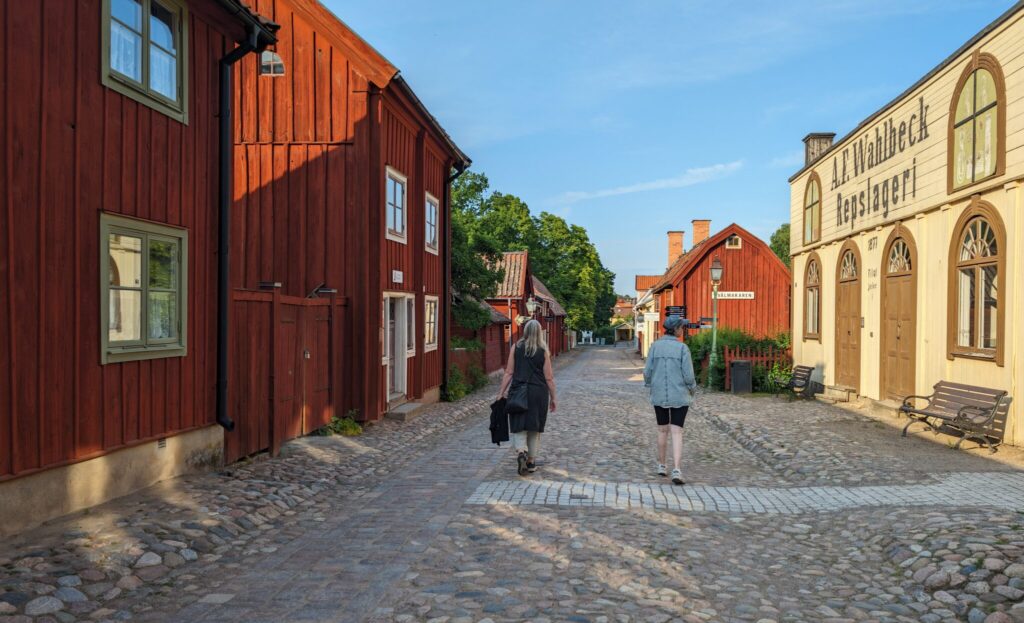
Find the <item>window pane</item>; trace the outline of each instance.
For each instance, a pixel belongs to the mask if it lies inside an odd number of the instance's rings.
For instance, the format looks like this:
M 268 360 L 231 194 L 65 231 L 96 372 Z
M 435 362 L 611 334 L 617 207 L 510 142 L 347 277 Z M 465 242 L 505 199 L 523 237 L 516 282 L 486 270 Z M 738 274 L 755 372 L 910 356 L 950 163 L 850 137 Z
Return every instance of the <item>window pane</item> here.
M 959 187 L 970 183 L 973 179 L 972 171 L 973 167 L 972 155 L 973 141 L 973 123 L 967 123 L 955 129 L 953 147 L 953 173 L 954 187 Z
M 991 73 L 984 69 L 980 69 L 975 73 L 976 87 L 976 94 L 975 109 L 979 110 L 996 101 L 996 89 L 994 79 Z
M 111 26 L 110 55 L 110 63 L 111 69 L 136 81 L 141 83 L 142 76 L 141 72 L 142 42 L 141 36 L 113 20 Z
M 150 339 L 169 339 L 177 336 L 177 298 L 174 292 L 150 292 L 148 302 L 148 330 Z
M 817 323 L 818 292 L 817 288 L 806 289 L 806 299 L 805 320 L 806 332 L 809 334 L 818 334 Z
M 955 122 L 958 122 L 970 117 L 974 110 L 974 74 L 966 82 L 961 90 L 956 109 Z
M 805 228 L 804 233 L 804 241 L 807 242 L 813 240 L 813 225 L 811 217 L 811 211 L 809 208 L 804 210 L 804 224 Z
M 149 247 L 149 284 L 150 288 L 169 289 L 176 289 L 177 279 L 177 246 L 174 242 L 151 239 Z
M 974 346 L 976 333 L 975 320 L 976 316 L 975 299 L 975 277 L 976 273 L 973 267 L 959 270 L 958 285 L 957 343 L 958 346 L 970 348 Z
M 142 238 L 128 236 L 120 234 L 110 234 L 108 242 L 109 246 L 109 256 L 111 264 L 109 272 L 110 285 L 123 287 L 142 288 L 142 272 L 141 268 Z
M 111 289 L 109 293 L 109 307 L 108 342 L 136 341 L 141 339 L 141 310 L 142 292 L 137 290 L 121 290 Z
M 974 174 L 974 180 L 983 179 L 993 174 L 996 168 L 996 116 L 997 108 L 993 108 L 981 114 L 975 119 Z
M 151 42 L 157 44 L 166 50 L 173 52 L 177 50 L 174 39 L 174 25 L 175 17 L 173 12 L 160 4 L 159 2 L 153 1 L 151 6 L 150 37 Z
M 111 0 L 111 13 L 113 17 L 139 32 L 142 30 L 142 9 L 140 0 Z
M 818 240 L 820 237 L 820 203 L 817 203 L 811 207 L 812 240 Z
M 395 230 L 395 216 L 393 206 L 389 203 L 386 207 L 386 221 L 387 229 L 393 231 Z
M 177 100 L 177 59 L 156 46 L 151 45 L 150 56 L 150 85 L 152 90 L 172 100 Z
M 982 284 L 983 304 L 981 323 L 981 342 L 980 347 L 984 349 L 995 349 L 998 337 L 997 332 L 998 293 L 996 280 L 997 276 L 997 266 L 986 266 L 981 269 L 983 282 Z

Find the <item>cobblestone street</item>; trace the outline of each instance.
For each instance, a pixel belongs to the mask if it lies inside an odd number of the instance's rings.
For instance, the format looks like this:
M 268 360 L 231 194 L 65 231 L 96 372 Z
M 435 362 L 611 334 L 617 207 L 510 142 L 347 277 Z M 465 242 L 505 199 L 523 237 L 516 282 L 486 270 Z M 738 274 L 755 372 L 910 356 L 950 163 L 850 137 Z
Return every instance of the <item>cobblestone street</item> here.
M 686 423 L 683 487 L 655 475 L 653 418 L 640 375 L 642 362 L 622 348 L 590 348 L 562 357 L 555 366 L 560 399 L 543 438 L 538 473 L 520 479 L 509 448 L 491 445 L 486 422 L 495 384 L 458 403 L 434 405 L 411 422 L 375 424 L 361 438 L 313 437 L 291 442 L 280 458 L 231 466 L 219 473 L 179 479 L 5 540 L 0 552 L 0 623 L 103 621 L 432 621 L 436 623 L 522 621 L 636 622 L 699 621 L 872 621 L 1004 623 L 1024 621 L 1024 473 L 1014 466 L 1015 449 L 951 451 L 940 436 L 917 434 L 901 440 L 898 429 L 863 415 L 813 401 L 700 393 Z

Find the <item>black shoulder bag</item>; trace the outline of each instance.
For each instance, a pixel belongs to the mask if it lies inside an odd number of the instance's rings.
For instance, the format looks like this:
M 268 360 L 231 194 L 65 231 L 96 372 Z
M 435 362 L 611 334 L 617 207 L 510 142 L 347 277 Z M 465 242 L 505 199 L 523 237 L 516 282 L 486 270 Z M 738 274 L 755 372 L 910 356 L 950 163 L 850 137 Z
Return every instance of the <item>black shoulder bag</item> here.
M 528 409 L 528 394 L 529 382 L 522 382 L 514 381 L 509 390 L 507 399 L 506 412 L 512 414 L 525 413 Z M 524 359 L 531 368 L 532 373 L 537 371 L 531 359 L 526 354 L 524 348 Z

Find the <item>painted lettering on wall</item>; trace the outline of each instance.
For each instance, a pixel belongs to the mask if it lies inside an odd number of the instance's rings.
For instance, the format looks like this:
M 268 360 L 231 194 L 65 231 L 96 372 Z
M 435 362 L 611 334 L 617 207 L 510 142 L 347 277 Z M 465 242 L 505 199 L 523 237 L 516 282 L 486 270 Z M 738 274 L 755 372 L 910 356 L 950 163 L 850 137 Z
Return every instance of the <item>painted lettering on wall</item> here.
M 920 96 L 918 110 L 899 122 L 890 117 L 864 134 L 833 157 L 833 167 L 831 190 L 837 191 L 849 181 L 900 154 L 929 137 L 927 117 L 929 106 L 924 103 L 924 98 Z M 898 207 L 900 203 L 916 197 L 917 173 L 915 157 L 910 166 L 892 176 L 874 180 L 869 176 L 860 190 L 856 189 L 836 193 L 837 226 L 848 225 L 852 230 L 858 220 L 880 213 L 884 219 L 888 217 L 890 209 Z
M 878 236 L 874 236 L 869 239 L 868 244 L 868 248 L 869 250 L 873 250 L 877 248 L 878 242 Z

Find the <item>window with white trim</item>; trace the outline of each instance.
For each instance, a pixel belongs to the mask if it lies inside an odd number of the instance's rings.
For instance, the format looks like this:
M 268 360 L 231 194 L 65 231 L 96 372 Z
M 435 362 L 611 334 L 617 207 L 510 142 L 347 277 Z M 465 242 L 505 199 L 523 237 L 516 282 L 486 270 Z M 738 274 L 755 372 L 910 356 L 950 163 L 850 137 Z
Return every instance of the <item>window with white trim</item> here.
M 730 236 L 726 239 L 725 247 L 728 249 L 738 249 L 742 248 L 742 240 L 739 236 L 734 234 Z
M 425 204 L 425 245 L 427 250 L 432 253 L 438 254 L 438 227 L 439 203 L 437 199 L 427 192 Z
M 391 167 L 388 166 L 385 197 L 386 221 L 386 238 L 402 243 L 406 243 L 406 194 L 407 178 Z
M 438 317 L 439 301 L 438 297 L 429 296 L 425 297 L 424 330 L 424 335 L 425 351 L 431 351 L 436 349 L 438 345 Z
M 187 230 L 107 214 L 101 214 L 101 363 L 186 356 L 187 246 Z

